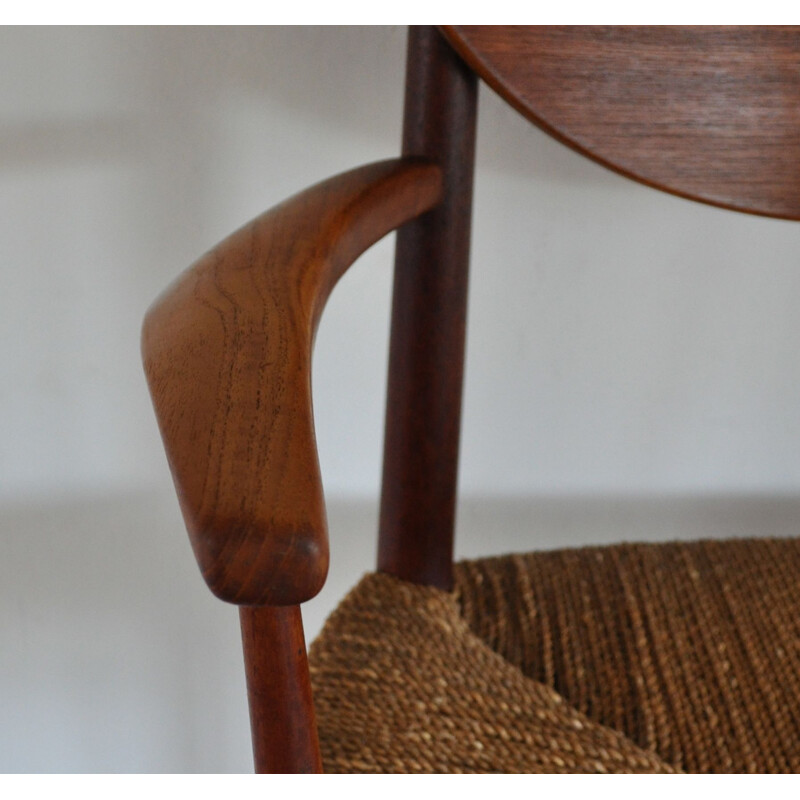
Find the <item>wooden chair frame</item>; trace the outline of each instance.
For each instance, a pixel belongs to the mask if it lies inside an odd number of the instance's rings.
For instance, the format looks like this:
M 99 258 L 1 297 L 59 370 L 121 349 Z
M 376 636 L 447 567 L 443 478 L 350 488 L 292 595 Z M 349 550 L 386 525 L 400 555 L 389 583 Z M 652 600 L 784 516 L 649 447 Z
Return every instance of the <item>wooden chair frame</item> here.
M 503 30 L 412 28 L 409 38 L 402 157 L 345 173 L 294 197 L 236 232 L 188 270 L 148 312 L 142 336 L 145 368 L 174 480 L 196 558 L 213 593 L 240 608 L 256 768 L 257 772 L 319 772 L 321 765 L 299 605 L 319 592 L 328 570 L 328 545 L 323 496 L 315 443 L 310 384 L 311 347 L 323 307 L 334 284 L 364 249 L 393 229 L 397 235 L 378 560 L 378 569 L 408 581 L 449 589 L 452 585 L 453 536 L 463 372 L 478 73 L 526 115 L 561 140 L 624 173 L 669 191 L 741 210 L 794 218 L 800 214 L 797 189 L 763 186 L 736 193 L 716 184 L 698 190 L 691 180 L 641 172 L 612 151 L 610 156 L 538 112 L 536 94 L 514 89 L 502 66 L 513 35 Z M 537 33 L 536 46 L 558 32 Z M 581 39 L 571 50 L 581 56 Z

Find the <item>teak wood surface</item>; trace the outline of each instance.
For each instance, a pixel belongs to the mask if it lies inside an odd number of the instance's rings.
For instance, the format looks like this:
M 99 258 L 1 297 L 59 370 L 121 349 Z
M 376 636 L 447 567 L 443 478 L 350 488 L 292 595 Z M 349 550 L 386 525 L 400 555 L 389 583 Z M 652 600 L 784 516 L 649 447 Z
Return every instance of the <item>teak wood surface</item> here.
M 800 26 L 442 26 L 449 41 L 477 73 L 515 108 L 551 135 L 618 172 L 665 191 L 720 206 L 765 215 L 800 220 Z
M 142 347 L 145 369 L 167 455 L 194 552 L 208 586 L 221 599 L 241 605 L 294 605 L 314 597 L 326 578 L 328 563 L 326 517 L 317 455 L 311 401 L 311 355 L 315 331 L 327 297 L 339 277 L 364 250 L 388 232 L 434 206 L 441 198 L 441 169 L 420 159 L 398 159 L 366 166 L 328 180 L 283 203 L 234 233 L 185 272 L 148 311 L 143 330 Z
M 425 26 L 410 31 L 402 159 L 367 166 L 326 181 L 289 200 L 239 230 L 186 271 L 147 313 L 142 340 L 145 368 L 165 447 L 195 555 L 213 593 L 240 606 L 257 772 L 321 770 L 299 605 L 319 592 L 328 570 L 328 540 L 311 405 L 311 357 L 316 326 L 333 285 L 362 251 L 391 230 L 402 226 L 397 245 L 378 567 L 407 580 L 450 588 L 463 369 L 477 85 L 474 71 L 534 123 L 563 142 L 620 173 L 673 193 L 741 211 L 800 219 L 800 28 L 696 27 L 537 27 Z
M 410 29 L 407 63 L 403 139 L 403 155 L 426 157 L 442 167 L 443 198 L 436 208 L 403 227 L 397 234 L 393 295 L 378 557 L 379 569 L 404 580 L 451 589 L 467 304 L 467 295 L 477 100 L 477 78 L 433 27 L 423 26 Z
M 321 773 L 322 768 L 301 615 L 299 606 L 281 607 L 240 607 L 240 616 L 255 768 L 256 773 Z

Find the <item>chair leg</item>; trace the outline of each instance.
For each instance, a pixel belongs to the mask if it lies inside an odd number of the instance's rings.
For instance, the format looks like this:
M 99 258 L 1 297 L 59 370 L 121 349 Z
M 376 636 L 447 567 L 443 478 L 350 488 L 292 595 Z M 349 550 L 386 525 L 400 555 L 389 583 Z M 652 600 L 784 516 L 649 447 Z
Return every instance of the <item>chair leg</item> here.
M 240 607 L 240 615 L 255 765 L 256 773 L 321 773 L 322 769 L 300 606 L 282 607 Z

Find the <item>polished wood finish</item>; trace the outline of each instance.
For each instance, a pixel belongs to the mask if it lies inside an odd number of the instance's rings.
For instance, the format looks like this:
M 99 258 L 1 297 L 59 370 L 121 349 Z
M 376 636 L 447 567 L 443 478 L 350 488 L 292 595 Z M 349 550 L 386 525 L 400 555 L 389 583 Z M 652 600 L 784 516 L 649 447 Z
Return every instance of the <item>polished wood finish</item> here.
M 320 772 L 321 767 L 299 604 L 320 590 L 328 567 L 328 541 L 312 414 L 310 360 L 316 327 L 332 286 L 361 252 L 387 232 L 402 225 L 397 241 L 378 564 L 381 570 L 413 582 L 451 589 L 477 99 L 477 79 L 465 61 L 522 113 L 558 139 L 611 168 L 658 188 L 718 205 L 767 215 L 800 218 L 800 37 L 799 28 L 495 27 L 412 28 L 409 38 L 402 159 L 364 167 L 329 180 L 289 200 L 233 234 L 180 277 L 147 314 L 142 343 L 146 373 L 190 539 L 206 581 L 217 596 L 239 605 L 257 772 Z
M 461 55 L 485 81 L 529 119 L 566 144 L 613 169 L 659 189 L 713 204 L 752 213 L 800 219 L 800 27 L 705 26 L 701 27 L 582 26 L 444 26 L 444 34 Z
M 432 26 L 410 30 L 407 63 L 403 155 L 428 157 L 442 167 L 444 199 L 438 207 L 403 228 L 397 235 L 378 560 L 379 569 L 403 579 L 449 589 L 452 583 L 452 564 L 463 371 L 477 94 L 477 79 Z
M 149 310 L 144 324 L 142 346 L 146 372 L 167 455 L 195 555 L 210 589 L 221 599 L 243 605 L 294 605 L 313 597 L 323 585 L 328 565 L 327 531 L 311 404 L 311 353 L 314 334 L 328 294 L 340 276 L 361 253 L 383 235 L 434 206 L 442 196 L 440 169 L 419 159 L 399 159 L 362 167 L 320 184 L 273 209 L 236 232 L 187 270 Z
M 255 765 L 256 773 L 321 773 L 322 769 L 300 608 L 296 606 L 280 607 L 240 607 L 240 615 Z

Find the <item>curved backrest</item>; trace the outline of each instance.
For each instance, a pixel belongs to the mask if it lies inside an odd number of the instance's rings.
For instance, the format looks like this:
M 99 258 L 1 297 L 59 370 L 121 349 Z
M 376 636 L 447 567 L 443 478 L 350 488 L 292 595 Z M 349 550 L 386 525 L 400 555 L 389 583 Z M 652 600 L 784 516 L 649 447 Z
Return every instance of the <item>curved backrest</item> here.
M 462 58 L 495 90 L 534 123 L 573 148 L 623 174 L 666 191 L 716 205 L 763 215 L 800 219 L 800 27 L 482 26 L 443 26 L 443 33 Z

